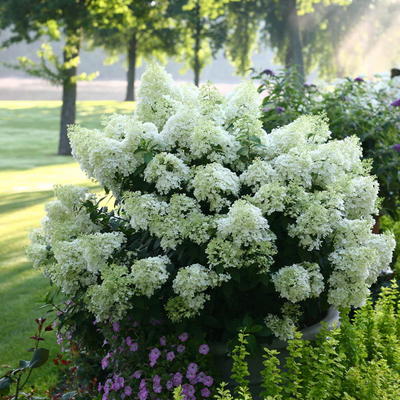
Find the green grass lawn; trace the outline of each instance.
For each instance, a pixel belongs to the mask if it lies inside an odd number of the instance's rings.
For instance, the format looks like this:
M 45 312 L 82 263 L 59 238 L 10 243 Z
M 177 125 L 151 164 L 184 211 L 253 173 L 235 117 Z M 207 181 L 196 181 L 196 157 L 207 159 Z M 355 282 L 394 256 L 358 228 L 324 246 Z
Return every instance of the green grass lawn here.
M 29 338 L 33 333 L 35 328 L 34 319 L 42 315 L 41 302 L 48 288 L 48 283 L 39 271 L 33 270 L 25 255 L 29 231 L 39 225 L 44 213 L 44 204 L 53 198 L 52 188 L 54 184 L 79 184 L 89 186 L 95 186 L 84 175 L 71 157 L 57 156 L 58 130 L 60 102 L 54 101 L 0 101 L 0 305 L 0 375 L 10 366 L 16 366 L 19 360 L 29 358 L 30 353 L 25 352 L 32 344 Z M 133 107 L 132 103 L 110 102 L 79 102 L 77 122 L 89 127 L 100 126 L 102 115 L 115 112 L 130 113 Z M 57 381 L 57 370 L 51 361 L 46 366 L 34 372 L 32 380 L 42 390 Z M 51 358 L 58 350 L 54 335 L 51 331 L 44 342 L 51 350 Z

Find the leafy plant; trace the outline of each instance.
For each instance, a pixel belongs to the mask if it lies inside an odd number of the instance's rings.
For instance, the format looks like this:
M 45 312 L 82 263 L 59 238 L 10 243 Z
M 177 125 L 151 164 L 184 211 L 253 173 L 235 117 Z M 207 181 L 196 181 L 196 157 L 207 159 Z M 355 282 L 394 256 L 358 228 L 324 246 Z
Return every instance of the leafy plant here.
M 30 360 L 19 360 L 19 366 L 7 372 L 4 376 L 0 378 L 0 399 L 11 399 L 15 400 L 22 399 L 34 399 L 33 393 L 25 393 L 23 391 L 30 379 L 33 371 L 46 363 L 49 357 L 49 350 L 43 347 L 39 347 L 41 342 L 45 340 L 43 337 L 43 333 L 47 331 L 52 331 L 53 329 L 52 324 L 45 326 L 46 318 L 39 318 L 35 320 L 37 327 L 35 334 L 29 338 L 35 342 L 35 346 L 27 351 L 33 352 Z

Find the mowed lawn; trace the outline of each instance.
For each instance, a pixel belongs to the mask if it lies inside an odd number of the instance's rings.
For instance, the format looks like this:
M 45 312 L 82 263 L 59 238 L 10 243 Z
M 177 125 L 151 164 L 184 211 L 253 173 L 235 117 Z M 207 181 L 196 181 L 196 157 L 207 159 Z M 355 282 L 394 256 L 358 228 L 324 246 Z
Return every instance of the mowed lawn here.
M 33 344 L 29 337 L 34 333 L 35 325 L 34 319 L 43 315 L 42 301 L 50 285 L 39 271 L 33 270 L 25 255 L 25 249 L 28 244 L 28 234 L 33 228 L 38 227 L 44 214 L 44 205 L 53 198 L 53 184 L 78 184 L 92 187 L 96 184 L 88 180 L 71 157 L 57 156 L 60 102 L 54 101 L 0 101 L 0 375 L 6 371 L 9 366 L 17 366 L 19 360 L 28 358 L 32 354 L 25 351 Z M 133 108 L 133 103 L 105 102 L 79 102 L 77 122 L 89 127 L 100 127 L 102 116 L 109 113 L 131 113 Z M 32 382 L 40 389 L 44 389 L 57 382 L 57 369 L 50 361 L 46 366 L 34 372 Z M 53 332 L 49 332 L 44 345 L 51 349 L 51 358 L 57 354 L 58 349 Z

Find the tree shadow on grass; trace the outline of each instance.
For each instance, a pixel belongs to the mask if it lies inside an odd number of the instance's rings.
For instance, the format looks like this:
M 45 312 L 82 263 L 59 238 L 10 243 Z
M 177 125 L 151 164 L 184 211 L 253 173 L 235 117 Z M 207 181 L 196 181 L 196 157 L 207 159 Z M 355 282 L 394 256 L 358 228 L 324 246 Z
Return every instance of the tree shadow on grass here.
M 0 195 L 0 214 L 9 213 L 15 211 L 20 210 L 24 208 L 31 207 L 43 202 L 48 201 L 55 195 L 52 189 L 48 191 L 40 191 L 24 192 L 8 194 L 4 195 Z

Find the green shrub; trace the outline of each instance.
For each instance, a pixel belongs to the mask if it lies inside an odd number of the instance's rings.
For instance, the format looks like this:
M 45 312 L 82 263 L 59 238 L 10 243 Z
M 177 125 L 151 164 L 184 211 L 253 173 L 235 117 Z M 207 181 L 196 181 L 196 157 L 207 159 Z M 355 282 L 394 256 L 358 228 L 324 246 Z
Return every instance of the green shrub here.
M 375 305 L 370 301 L 363 307 L 356 311 L 353 318 L 349 318 L 346 310 L 342 310 L 341 326 L 333 331 L 323 330 L 315 341 L 306 341 L 301 339 L 299 332 L 294 339 L 288 341 L 288 356 L 283 369 L 280 368 L 279 353 L 275 350 L 265 349 L 263 377 L 261 397 L 266 400 L 398 400 L 400 396 L 400 290 L 394 282 L 391 288 L 384 288 Z M 246 335 L 241 334 L 239 342 L 233 353 L 233 368 L 236 373 L 232 376 L 237 384 L 234 396 L 224 383 L 218 390 L 217 400 L 249 399 L 251 396 L 248 389 L 246 364 L 240 355 L 246 354 Z

